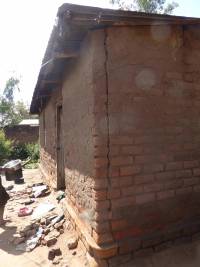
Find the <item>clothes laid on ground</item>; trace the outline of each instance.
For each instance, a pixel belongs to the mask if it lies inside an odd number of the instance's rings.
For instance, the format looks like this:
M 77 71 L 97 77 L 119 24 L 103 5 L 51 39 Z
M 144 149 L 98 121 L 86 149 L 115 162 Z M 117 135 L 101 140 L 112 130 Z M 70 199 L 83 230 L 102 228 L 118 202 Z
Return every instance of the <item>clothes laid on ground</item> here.
M 1 177 L 0 175 L 0 208 L 1 206 L 5 206 L 5 205 L 7 202 L 9 198 L 9 196 L 2 184 Z

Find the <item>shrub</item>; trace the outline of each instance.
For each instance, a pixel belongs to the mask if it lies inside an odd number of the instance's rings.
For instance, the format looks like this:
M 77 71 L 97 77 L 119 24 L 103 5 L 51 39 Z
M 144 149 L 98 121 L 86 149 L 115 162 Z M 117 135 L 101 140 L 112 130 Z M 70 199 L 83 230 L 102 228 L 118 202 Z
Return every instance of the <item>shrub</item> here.
M 10 160 L 20 159 L 23 160 L 30 158 L 30 160 L 29 164 L 33 164 L 33 165 L 38 162 L 39 158 L 39 145 L 38 143 L 20 144 L 15 144 L 10 140 L 6 139 L 6 138 L 5 134 L 3 130 L 0 130 L 0 165 L 2 165 L 6 162 Z
M 10 159 L 19 159 L 24 160 L 28 158 L 29 154 L 27 150 L 27 145 L 25 144 L 14 144 L 13 147 L 12 152 L 10 156 Z
M 5 134 L 3 130 L 0 130 L 0 165 L 3 165 L 7 159 L 9 159 L 12 153 L 13 148 L 13 144 L 11 140 L 6 139 Z
M 11 156 L 12 159 L 16 159 L 27 160 L 25 159 L 29 158 L 32 160 L 29 162 L 33 163 L 37 162 L 39 158 L 39 145 L 36 143 L 29 143 L 27 144 L 18 144 L 14 145 L 13 150 Z
M 31 162 L 34 163 L 38 162 L 39 158 L 39 144 L 37 143 L 30 143 L 26 145 L 26 148 L 28 153 L 28 157 L 32 158 L 31 159 Z
M 27 169 L 37 169 L 38 167 L 38 163 L 29 163 L 25 165 L 24 168 Z

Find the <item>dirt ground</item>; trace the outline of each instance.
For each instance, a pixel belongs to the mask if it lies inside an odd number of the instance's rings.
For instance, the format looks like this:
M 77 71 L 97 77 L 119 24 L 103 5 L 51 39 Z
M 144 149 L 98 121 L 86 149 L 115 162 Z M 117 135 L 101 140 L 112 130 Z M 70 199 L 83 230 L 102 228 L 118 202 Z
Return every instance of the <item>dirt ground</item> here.
M 72 229 L 68 230 L 65 230 L 64 234 L 60 235 L 56 244 L 56 247 L 60 247 L 62 252 L 62 257 L 59 264 L 53 265 L 51 261 L 48 260 L 48 252 L 50 248 L 46 246 L 40 246 L 36 247 L 33 251 L 29 252 L 17 251 L 16 249 L 16 245 L 12 244 L 10 241 L 15 233 L 16 233 L 17 227 L 30 224 L 29 223 L 31 216 L 23 217 L 18 217 L 17 212 L 19 208 L 25 206 L 21 204 L 23 195 L 16 196 L 17 192 L 21 191 L 29 185 L 34 183 L 41 182 L 41 178 L 38 170 L 24 170 L 25 184 L 21 185 L 16 185 L 12 182 L 7 182 L 3 176 L 3 182 L 4 186 L 7 186 L 13 184 L 14 186 L 13 190 L 9 193 L 15 192 L 15 199 L 8 202 L 4 214 L 4 219 L 10 220 L 8 221 L 5 226 L 0 226 L 0 266 L 7 267 L 46 267 L 53 266 L 70 267 L 87 266 L 84 248 L 80 247 L 80 241 L 77 248 L 73 250 L 69 250 L 67 246 L 67 241 L 75 234 Z M 33 209 L 35 207 L 40 203 L 46 201 L 50 201 L 55 204 L 57 203 L 54 194 L 50 194 L 49 196 L 41 198 L 37 198 L 36 202 L 30 205 Z
M 61 248 L 62 256 L 58 265 L 53 265 L 51 261 L 48 260 L 48 254 L 49 248 L 46 246 L 39 246 L 30 252 L 17 251 L 15 246 L 9 241 L 16 232 L 17 228 L 20 225 L 28 224 L 30 220 L 30 216 L 24 217 L 18 217 L 17 212 L 22 205 L 22 196 L 19 195 L 19 197 L 15 197 L 15 199 L 10 201 L 7 205 L 4 215 L 11 222 L 7 222 L 5 226 L 0 226 L 0 267 L 48 267 L 52 266 L 67 267 L 89 267 L 86 258 L 86 252 L 79 241 L 78 247 L 73 250 L 69 250 L 67 246 L 67 241 L 75 234 L 72 229 L 65 231 L 58 239 L 56 246 Z M 122 257 L 118 259 L 117 266 L 121 263 L 120 267 L 200 267 L 200 241 L 181 245 L 173 247 L 167 250 L 152 254 L 148 256 L 135 259 L 131 262 L 126 263 L 127 257 Z M 24 172 L 25 184 L 21 185 L 14 185 L 14 193 L 20 191 L 27 187 L 28 184 L 31 184 L 42 181 L 38 170 L 25 170 Z M 48 200 L 56 204 L 55 195 L 53 193 L 44 198 L 38 198 L 36 203 L 31 204 L 33 208 L 45 200 Z M 6 187 L 14 182 L 7 182 L 3 176 L 3 183 Z

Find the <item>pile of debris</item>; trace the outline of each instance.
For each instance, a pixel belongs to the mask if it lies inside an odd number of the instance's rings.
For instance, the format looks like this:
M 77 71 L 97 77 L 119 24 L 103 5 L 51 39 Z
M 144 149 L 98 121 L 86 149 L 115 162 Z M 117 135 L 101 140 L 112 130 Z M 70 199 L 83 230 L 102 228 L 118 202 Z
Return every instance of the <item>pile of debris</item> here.
M 62 252 L 59 246 L 56 246 L 56 244 L 60 235 L 63 234 L 65 229 L 69 229 L 69 222 L 66 222 L 63 214 L 61 215 L 50 215 L 50 214 L 46 216 L 29 225 L 23 227 L 21 226 L 18 228 L 16 234 L 15 233 L 10 241 L 16 246 L 16 250 L 21 251 L 29 252 L 38 246 L 45 246 L 49 247 L 48 255 L 48 259 L 54 264 L 59 264 L 62 259 Z M 77 248 L 78 244 L 78 238 L 74 236 L 67 241 L 67 246 L 69 250 L 73 250 Z M 76 255 L 76 252 L 74 250 L 73 255 Z
M 19 227 L 13 237 L 10 241 L 15 245 L 17 245 L 16 250 L 28 251 L 32 251 L 36 246 L 41 245 L 46 245 L 49 247 L 56 244 L 57 240 L 57 239 L 60 235 L 64 233 L 64 225 L 65 221 L 63 213 L 62 215 L 48 215 L 34 222 L 29 225 Z
M 9 202 L 11 202 L 15 200 L 17 201 L 17 200 L 21 201 L 19 203 L 24 205 L 26 206 L 36 202 L 36 198 L 48 196 L 50 193 L 49 187 L 48 186 L 43 184 L 44 183 L 36 183 L 38 184 L 29 185 L 22 189 L 16 191 L 13 187 L 13 185 L 11 185 L 5 188 L 9 193 L 10 198 Z
M 60 212 L 60 214 L 52 211 L 57 207 L 48 201 L 45 201 L 41 203 L 36 203 L 36 198 L 43 197 L 49 195 L 50 193 L 48 186 L 41 183 L 28 186 L 28 187 L 20 191 L 16 192 L 11 191 L 12 197 L 11 201 L 18 199 L 23 206 L 19 208 L 18 213 L 18 217 L 22 217 L 31 215 L 31 221 L 28 221 L 28 225 L 20 226 L 16 233 L 13 237 L 12 242 L 13 244 L 17 245 L 17 250 L 31 251 L 39 244 L 50 246 L 51 244 L 55 244 L 58 236 L 64 232 L 63 226 L 65 222 L 64 214 Z M 26 206 L 31 204 L 37 204 L 35 208 Z
M 63 211 L 62 206 L 58 203 L 65 197 L 65 193 L 61 191 L 57 193 L 57 197 L 51 195 L 46 198 L 42 198 L 49 195 L 50 193 L 48 186 L 41 183 L 38 184 L 30 185 L 20 190 L 16 191 L 12 190 L 10 191 L 11 201 L 8 205 L 8 210 L 13 211 L 13 207 L 12 201 L 16 200 L 14 201 L 20 205 L 15 206 L 15 211 L 17 207 L 17 217 L 26 217 L 26 219 L 19 222 L 20 226 L 18 226 L 16 232 L 10 240 L 10 242 L 16 246 L 16 250 L 19 251 L 29 252 L 33 250 L 38 246 L 48 246 L 48 259 L 52 261 L 53 264 L 57 264 L 61 261 L 62 257 L 62 252 L 60 248 L 57 243 L 58 239 L 60 235 L 64 234 L 65 230 L 69 231 L 73 228 L 71 224 L 68 220 L 66 221 Z M 75 250 L 78 244 L 78 238 L 74 236 L 68 240 L 66 245 L 69 250 Z M 77 253 L 74 251 L 72 255 Z M 56 199 L 58 204 L 56 204 Z

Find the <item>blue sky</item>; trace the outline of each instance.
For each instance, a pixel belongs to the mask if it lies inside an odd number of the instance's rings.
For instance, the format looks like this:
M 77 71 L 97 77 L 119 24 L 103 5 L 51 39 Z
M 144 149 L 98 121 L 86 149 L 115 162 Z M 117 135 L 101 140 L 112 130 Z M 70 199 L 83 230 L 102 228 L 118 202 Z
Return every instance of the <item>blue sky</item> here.
M 200 17 L 200 0 L 176 0 L 176 1 L 179 5 L 179 6 L 174 12 L 175 15 L 179 15 L 195 17 Z
M 26 102 L 30 103 L 33 91 L 37 78 L 41 63 L 47 44 L 54 22 L 58 7 L 65 1 L 61 0 L 0 0 L 0 31 L 1 35 L 0 50 L 0 57 L 1 61 L 0 68 L 0 91 L 4 88 L 6 80 L 11 76 L 15 76 L 20 77 L 21 82 L 20 86 L 21 90 L 16 96 L 16 99 L 22 99 Z M 200 0 L 174 0 L 179 3 L 179 7 L 175 10 L 174 14 L 178 15 L 200 17 Z M 70 3 L 103 7 L 112 7 L 109 4 L 109 0 L 70 0 Z

